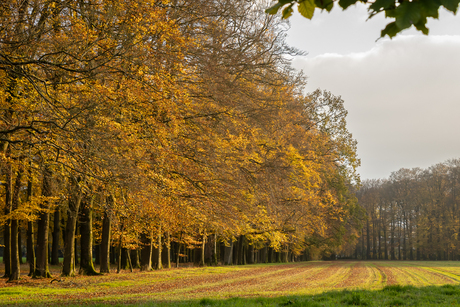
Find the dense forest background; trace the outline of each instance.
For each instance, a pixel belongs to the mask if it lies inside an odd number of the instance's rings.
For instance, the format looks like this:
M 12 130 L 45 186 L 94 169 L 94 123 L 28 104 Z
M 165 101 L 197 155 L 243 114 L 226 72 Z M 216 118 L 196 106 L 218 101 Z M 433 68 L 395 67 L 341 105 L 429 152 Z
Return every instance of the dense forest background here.
M 362 230 L 362 236 L 355 247 L 350 246 L 344 252 L 344 256 L 362 259 L 421 260 L 460 260 L 460 252 L 459 236 L 460 228 L 460 214 L 459 210 L 460 196 L 460 160 L 454 159 L 427 168 L 401 169 L 392 173 L 388 179 L 382 180 L 365 180 L 357 195 L 361 206 L 365 208 L 367 217 Z
M 316 257 L 355 238 L 364 213 L 357 204 L 353 191 L 358 183 L 356 142 L 346 128 L 346 112 L 341 97 L 319 90 L 306 96 L 302 90 L 307 78 L 291 69 L 289 59 L 300 52 L 285 44 L 286 22 L 264 13 L 264 4 L 247 1 L 211 1 L 37 0 L 19 1 L 5 0 L 0 5 L 0 164 L 4 277 L 19 279 L 21 257 L 26 254 L 33 277 L 50 277 L 48 263 L 57 264 L 62 257 L 62 275 L 75 275 L 78 263 L 82 274 L 96 274 L 92 257 L 100 264 L 100 272 L 110 272 L 110 263 L 117 264 L 118 271 L 128 266 L 147 270 L 182 262 L 240 264 Z

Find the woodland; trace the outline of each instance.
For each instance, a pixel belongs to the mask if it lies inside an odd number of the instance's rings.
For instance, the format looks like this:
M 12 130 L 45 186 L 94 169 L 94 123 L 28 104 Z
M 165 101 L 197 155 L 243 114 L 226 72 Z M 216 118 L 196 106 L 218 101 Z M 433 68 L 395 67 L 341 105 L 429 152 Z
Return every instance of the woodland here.
M 302 52 L 288 46 L 285 41 L 288 24 L 280 18 L 264 13 L 266 5 L 255 1 L 233 0 L 206 1 L 132 0 L 3 0 L 0 4 L 0 218 L 6 279 L 19 280 L 22 257 L 26 255 L 30 277 L 51 277 L 48 264 L 62 264 L 62 276 L 73 276 L 77 273 L 91 275 L 137 267 L 145 271 L 188 262 L 229 264 L 305 260 L 317 255 L 325 255 L 356 238 L 365 214 L 358 204 L 354 193 L 358 184 L 356 142 L 346 127 L 346 112 L 341 97 L 321 89 L 306 95 L 303 89 L 307 77 L 291 69 L 289 60 Z M 93 258 L 101 270 L 96 272 Z
M 364 223 L 361 237 L 354 250 L 349 248 L 346 255 L 362 259 L 421 260 L 460 260 L 459 236 L 460 228 L 460 213 L 459 209 L 460 197 L 460 159 L 453 159 L 432 166 L 426 169 L 417 168 L 409 169 L 404 168 L 392 173 L 388 179 L 382 180 L 365 180 L 357 195 L 360 204 L 366 211 L 367 218 Z

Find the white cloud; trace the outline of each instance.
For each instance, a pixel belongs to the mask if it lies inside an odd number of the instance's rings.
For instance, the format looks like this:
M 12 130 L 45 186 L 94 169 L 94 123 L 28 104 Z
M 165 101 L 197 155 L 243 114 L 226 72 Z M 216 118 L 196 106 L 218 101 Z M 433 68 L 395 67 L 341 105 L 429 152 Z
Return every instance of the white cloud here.
M 345 54 L 322 54 L 311 58 L 305 57 L 294 59 L 293 66 L 303 70 L 308 77 L 307 91 L 312 91 L 317 88 L 327 89 L 336 95 L 341 95 L 349 112 L 348 122 L 350 130 L 358 141 L 358 152 L 362 159 L 361 173 L 363 178 L 381 178 L 402 167 L 426 167 L 450 158 L 460 157 L 460 36 L 415 36 L 400 36 L 392 40 L 387 39 L 381 40 L 368 51 Z

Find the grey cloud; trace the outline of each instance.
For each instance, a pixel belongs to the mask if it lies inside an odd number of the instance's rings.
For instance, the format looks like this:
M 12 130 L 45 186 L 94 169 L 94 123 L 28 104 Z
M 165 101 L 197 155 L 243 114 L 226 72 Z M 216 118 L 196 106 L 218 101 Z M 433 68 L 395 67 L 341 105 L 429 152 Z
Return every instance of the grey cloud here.
M 344 55 L 336 54 L 323 54 L 312 58 L 306 57 L 293 59 L 293 66 L 303 70 L 308 77 L 307 91 L 312 91 L 317 88 L 327 89 L 336 95 L 341 95 L 349 112 L 348 121 L 349 128 L 358 142 L 358 152 L 362 160 L 361 174 L 363 178 L 382 178 L 402 167 L 426 167 L 450 158 L 460 157 L 460 36 L 409 36 L 405 35 L 392 40 L 381 40 L 369 51 Z

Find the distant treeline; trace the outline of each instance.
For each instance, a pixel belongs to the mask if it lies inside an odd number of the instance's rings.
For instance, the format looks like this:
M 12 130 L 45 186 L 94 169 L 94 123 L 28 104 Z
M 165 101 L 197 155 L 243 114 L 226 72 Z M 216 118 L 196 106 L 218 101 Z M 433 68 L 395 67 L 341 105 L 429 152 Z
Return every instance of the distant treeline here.
M 361 206 L 366 209 L 367 217 L 362 232 L 362 236 L 355 246 L 354 251 L 351 246 L 344 254 L 361 259 L 423 260 L 460 260 L 460 254 L 460 159 L 454 159 L 423 169 L 418 168 L 410 169 L 401 169 L 392 173 L 388 180 L 366 180 L 357 195 Z

